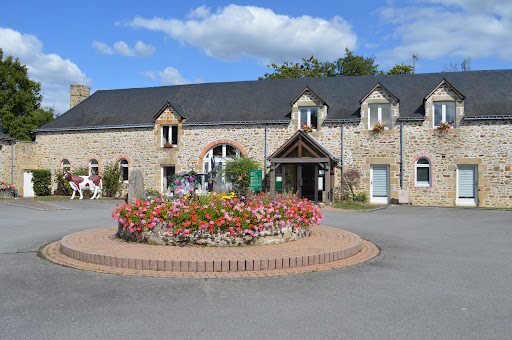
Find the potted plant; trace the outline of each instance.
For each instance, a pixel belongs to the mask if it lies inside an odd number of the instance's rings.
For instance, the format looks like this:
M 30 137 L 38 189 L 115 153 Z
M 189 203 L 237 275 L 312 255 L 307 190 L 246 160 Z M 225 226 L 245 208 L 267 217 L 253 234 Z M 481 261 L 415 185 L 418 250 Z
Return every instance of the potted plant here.
M 445 132 L 449 130 L 449 129 L 453 127 L 453 123 L 449 122 L 451 121 L 445 122 L 447 121 L 441 121 L 440 123 L 439 121 L 437 128 L 439 132 Z
M 389 124 L 379 121 L 377 122 L 376 122 L 373 128 L 373 131 L 376 132 L 380 132 L 384 131 L 385 127 Z
M 315 129 L 314 125 L 309 124 L 301 123 L 301 128 L 303 132 L 311 132 Z

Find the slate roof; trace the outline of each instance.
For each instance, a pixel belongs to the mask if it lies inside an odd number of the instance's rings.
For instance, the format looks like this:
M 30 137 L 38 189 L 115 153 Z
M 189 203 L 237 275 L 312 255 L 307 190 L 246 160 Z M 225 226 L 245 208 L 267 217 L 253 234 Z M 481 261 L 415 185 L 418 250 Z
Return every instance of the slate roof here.
M 0 132 L 0 140 L 14 140 L 14 138 L 12 138 L 6 134 L 2 132 Z
M 290 103 L 307 86 L 329 104 L 327 120 L 350 119 L 358 119 L 360 115 L 360 101 L 378 82 L 400 100 L 400 116 L 406 118 L 422 118 L 424 114 L 423 100 L 444 78 L 465 96 L 465 116 L 474 116 L 512 115 L 512 97 L 509 92 L 512 87 L 512 70 L 492 70 L 485 71 L 454 72 L 402 75 L 386 75 L 355 77 L 285 79 L 201 84 L 97 91 L 88 98 L 56 119 L 34 131 L 77 129 L 91 127 L 152 125 L 155 121 L 154 117 L 167 101 L 180 111 L 181 116 L 187 117 L 186 124 L 203 124 L 224 122 L 289 121 L 291 109 Z

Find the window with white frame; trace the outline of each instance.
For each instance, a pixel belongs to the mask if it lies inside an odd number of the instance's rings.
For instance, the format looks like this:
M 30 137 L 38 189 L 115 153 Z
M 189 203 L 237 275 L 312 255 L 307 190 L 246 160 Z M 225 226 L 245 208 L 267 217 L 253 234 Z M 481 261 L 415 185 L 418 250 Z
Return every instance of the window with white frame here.
M 456 110 L 454 100 L 449 102 L 433 102 L 434 120 L 434 127 L 438 126 L 440 122 L 445 122 L 451 124 L 455 124 L 455 114 Z
M 430 161 L 426 158 L 421 158 L 416 161 L 415 168 L 416 177 L 415 180 L 415 185 L 418 186 L 430 187 L 431 185 L 431 165 Z
M 70 170 L 70 164 L 69 160 L 65 159 L 63 159 L 61 163 L 61 166 L 62 172 L 69 172 Z
M 370 130 L 373 129 L 378 122 L 386 124 L 385 126 L 388 128 L 391 128 L 391 104 L 368 104 L 368 127 Z
M 128 181 L 128 170 L 129 170 L 128 166 L 128 162 L 126 159 L 122 159 L 119 161 L 119 165 L 121 173 L 121 180 L 126 181 Z
M 303 107 L 299 109 L 299 128 L 302 128 L 303 124 L 308 126 L 312 126 L 314 130 L 318 129 L 318 109 L 315 107 Z
M 161 138 L 161 146 L 164 147 L 168 147 L 177 146 L 178 142 L 178 126 L 176 125 L 162 125 L 161 128 L 162 133 Z
M 99 171 L 99 167 L 98 162 L 96 159 L 91 159 L 89 163 L 89 176 L 96 175 L 98 175 Z
M 237 157 L 241 156 L 241 151 L 232 145 L 228 144 L 219 144 L 210 149 L 205 155 L 203 159 L 204 173 L 207 174 L 211 173 L 217 181 L 218 188 L 222 191 L 226 191 L 230 189 L 230 187 L 223 175 L 220 171 L 225 164 L 230 161 Z

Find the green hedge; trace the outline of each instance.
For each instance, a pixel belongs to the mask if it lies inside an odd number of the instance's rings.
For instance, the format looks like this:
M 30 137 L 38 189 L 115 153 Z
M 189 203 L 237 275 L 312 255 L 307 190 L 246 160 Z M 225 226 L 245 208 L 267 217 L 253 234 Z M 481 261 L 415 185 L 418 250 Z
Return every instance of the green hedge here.
M 51 194 L 51 171 L 47 169 L 41 169 L 39 170 L 32 170 L 33 177 L 32 178 L 33 187 L 35 195 L 40 196 L 47 196 Z

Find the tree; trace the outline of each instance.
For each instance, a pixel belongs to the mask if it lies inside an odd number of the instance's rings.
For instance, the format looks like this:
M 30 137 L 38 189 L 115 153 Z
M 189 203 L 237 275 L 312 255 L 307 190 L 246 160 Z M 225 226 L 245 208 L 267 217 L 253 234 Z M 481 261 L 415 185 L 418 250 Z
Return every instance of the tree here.
M 354 190 L 357 186 L 359 186 L 361 178 L 362 175 L 360 171 L 356 169 L 349 169 L 343 173 L 342 180 L 342 185 L 347 185 L 350 190 L 352 194 L 353 199 L 355 200 L 356 198 L 356 194 Z
M 267 79 L 301 78 L 320 77 L 332 77 L 336 75 L 332 64 L 324 63 L 320 62 L 312 56 L 310 59 L 302 58 L 303 62 L 302 64 L 296 63 L 285 62 L 280 66 L 274 64 L 266 66 L 274 68 L 274 73 L 266 73 L 263 77 L 259 77 L 258 80 Z
M 469 57 L 465 58 L 464 58 L 462 62 L 460 64 L 460 71 L 471 71 L 471 58 Z M 443 72 L 459 72 L 459 68 L 457 64 L 451 61 L 449 65 L 444 65 L 444 69 Z
M 379 64 L 375 64 L 375 57 L 367 57 L 355 55 L 347 47 L 345 50 L 345 57 L 339 58 L 333 63 L 325 63 L 334 67 L 337 76 L 362 76 L 375 75 L 379 73 L 378 68 Z
M 31 130 L 36 128 L 54 119 L 55 114 L 53 108 L 41 108 L 42 95 L 40 94 L 41 84 L 29 79 L 26 66 L 21 64 L 18 58 L 14 59 L 11 55 L 4 58 L 2 49 L 0 49 L 0 124 L 3 124 L 5 133 L 16 139 L 23 140 L 33 140 Z
M 349 49 L 345 49 L 345 56 L 338 59 L 332 62 L 320 62 L 312 56 L 308 59 L 302 57 L 302 63 L 294 63 L 286 61 L 280 66 L 274 64 L 266 66 L 274 68 L 274 72 L 270 73 L 265 73 L 264 77 L 259 77 L 258 80 L 269 79 L 300 78 L 317 77 L 330 77 L 353 76 L 365 76 L 381 74 L 409 74 L 414 73 L 414 67 L 409 65 L 398 64 L 386 72 L 378 70 L 379 64 L 375 64 L 375 57 L 367 57 L 355 55 Z
M 234 188 L 238 195 L 243 196 L 248 196 L 250 193 L 250 171 L 260 169 L 259 164 L 253 158 L 249 157 L 238 157 L 233 160 L 226 163 L 221 171 L 225 177 L 227 182 L 232 184 Z
M 414 67 L 410 65 L 398 64 L 395 65 L 395 66 L 386 72 L 386 74 L 390 75 L 407 74 L 413 74 L 414 72 Z

